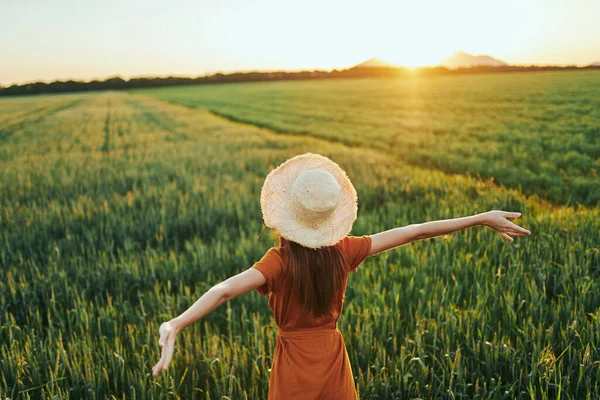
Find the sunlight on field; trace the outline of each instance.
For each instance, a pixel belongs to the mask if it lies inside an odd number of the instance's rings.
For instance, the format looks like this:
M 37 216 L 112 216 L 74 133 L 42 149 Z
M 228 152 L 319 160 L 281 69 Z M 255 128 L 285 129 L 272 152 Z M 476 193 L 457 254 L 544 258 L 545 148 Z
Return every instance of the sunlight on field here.
M 276 330 L 266 299 L 254 292 L 235 299 L 180 335 L 172 368 L 155 380 L 149 370 L 158 357 L 158 324 L 191 305 L 210 286 L 249 267 L 273 244 L 266 230 L 261 233 L 260 188 L 270 169 L 297 153 L 312 151 L 331 157 L 345 169 L 358 191 L 359 213 L 352 235 L 369 234 L 406 224 L 467 215 L 493 209 L 522 211 L 521 224 L 533 233 L 511 244 L 484 227 L 421 242 L 368 259 L 350 279 L 339 328 L 343 333 L 361 398 L 582 398 L 599 396 L 600 206 L 564 206 L 541 199 L 542 195 L 559 203 L 566 199 L 541 182 L 539 191 L 528 185 L 529 198 L 515 187 L 548 173 L 550 186 L 575 186 L 574 175 L 583 178 L 582 198 L 593 193 L 584 161 L 563 174 L 555 164 L 566 151 L 587 154 L 588 148 L 569 138 L 569 126 L 580 126 L 571 133 L 590 138 L 591 151 L 597 151 L 598 110 L 594 87 L 582 87 L 579 106 L 566 102 L 575 95 L 566 80 L 549 90 L 541 74 L 538 83 L 509 90 L 524 93 L 515 103 L 506 95 L 491 95 L 481 87 L 504 87 L 505 81 L 469 76 L 471 87 L 449 77 L 441 87 L 430 86 L 406 102 L 389 93 L 412 90 L 396 82 L 328 82 L 228 85 L 143 92 L 149 94 L 105 93 L 0 100 L 0 318 L 0 394 L 9 398 L 198 398 L 265 399 Z M 513 150 L 514 175 L 504 175 L 492 154 Z M 458 172 L 467 167 L 514 188 L 509 190 L 491 181 L 436 170 Z M 201 108 L 244 122 L 236 124 Z M 254 124 L 297 135 L 275 133 Z M 520 131 L 520 142 L 507 140 Z M 535 170 L 531 159 L 548 170 Z M 535 159 L 541 150 L 551 158 Z M 486 147 L 471 147 L 484 140 Z
M 267 128 L 280 132 L 310 135 L 355 146 L 363 146 L 383 150 L 414 165 L 494 179 L 501 184 L 563 204 L 577 204 L 597 205 L 600 200 L 598 177 L 600 166 L 600 72 L 521 73 L 387 79 L 282 82 L 185 87 L 144 90 L 138 92 L 183 105 L 207 109 L 229 119 Z

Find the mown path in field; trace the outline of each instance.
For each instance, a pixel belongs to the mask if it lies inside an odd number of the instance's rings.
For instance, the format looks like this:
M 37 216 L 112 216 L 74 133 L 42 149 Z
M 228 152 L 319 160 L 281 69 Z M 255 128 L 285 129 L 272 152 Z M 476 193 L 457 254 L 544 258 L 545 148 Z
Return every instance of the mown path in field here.
M 253 291 L 228 303 L 180 335 L 171 371 L 154 380 L 149 374 L 159 355 L 156 333 L 161 322 L 190 306 L 208 287 L 251 266 L 273 243 L 263 228 L 258 195 L 267 172 L 294 154 L 310 151 L 330 156 L 346 170 L 358 191 L 359 213 L 352 234 L 361 235 L 428 220 L 461 216 L 498 208 L 523 212 L 520 222 L 534 233 L 511 244 L 484 227 L 412 244 L 367 260 L 349 280 L 343 314 L 337 325 L 343 333 L 361 398 L 443 398 L 447 397 L 516 398 L 577 398 L 599 395 L 600 285 L 600 208 L 557 206 L 486 181 L 409 166 L 388 153 L 304 136 L 280 134 L 245 124 L 233 123 L 204 111 L 127 93 L 91 94 L 0 100 L 0 125 L 5 133 L 0 142 L 0 392 L 10 398 L 222 398 L 265 398 L 276 329 L 265 299 Z

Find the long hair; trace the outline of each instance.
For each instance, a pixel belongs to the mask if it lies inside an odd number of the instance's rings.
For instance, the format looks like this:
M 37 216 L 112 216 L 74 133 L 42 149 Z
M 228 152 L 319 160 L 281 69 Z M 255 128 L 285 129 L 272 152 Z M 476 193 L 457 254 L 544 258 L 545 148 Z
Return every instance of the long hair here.
M 305 247 L 295 242 L 287 240 L 280 235 L 276 234 L 279 239 L 279 244 L 286 258 L 288 270 L 286 278 L 289 286 L 297 289 L 299 303 L 304 311 L 318 317 L 335 310 L 333 301 L 335 297 L 343 287 L 345 275 L 346 262 L 340 249 L 335 245 L 314 249 Z

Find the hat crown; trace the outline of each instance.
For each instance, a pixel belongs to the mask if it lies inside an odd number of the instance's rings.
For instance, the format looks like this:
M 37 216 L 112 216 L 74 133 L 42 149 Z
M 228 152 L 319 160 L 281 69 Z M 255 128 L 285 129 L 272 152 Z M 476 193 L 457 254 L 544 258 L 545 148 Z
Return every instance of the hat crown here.
M 292 186 L 292 196 L 296 203 L 306 210 L 313 212 L 323 212 L 330 211 L 336 208 L 340 200 L 341 194 L 341 189 L 340 185 L 333 175 L 324 170 L 318 169 L 312 169 L 303 172 L 296 178 Z

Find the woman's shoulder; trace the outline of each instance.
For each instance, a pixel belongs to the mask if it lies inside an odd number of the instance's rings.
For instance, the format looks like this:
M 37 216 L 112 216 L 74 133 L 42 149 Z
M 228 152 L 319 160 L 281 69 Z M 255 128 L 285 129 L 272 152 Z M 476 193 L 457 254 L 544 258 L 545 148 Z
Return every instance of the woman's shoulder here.
M 347 235 L 335 244 L 335 245 L 345 249 L 360 248 L 370 244 L 372 238 L 368 235 L 364 235 L 358 236 Z
M 265 256 L 269 256 L 271 258 L 277 258 L 282 259 L 283 257 L 284 251 L 282 247 L 278 246 L 273 246 L 265 252 Z
M 279 285 L 279 281 L 283 271 L 283 262 L 281 254 L 281 249 L 277 247 L 270 247 L 265 253 L 261 259 L 252 265 L 252 268 L 259 270 L 265 276 L 266 282 L 263 286 L 256 289 L 261 295 L 267 295 L 272 292 L 276 291 Z
M 371 247 L 371 237 L 368 235 L 363 235 L 361 236 L 347 236 L 341 239 L 336 245 L 339 246 L 342 252 L 350 266 L 350 271 L 354 272 L 358 266 L 360 264 L 368 257 Z

